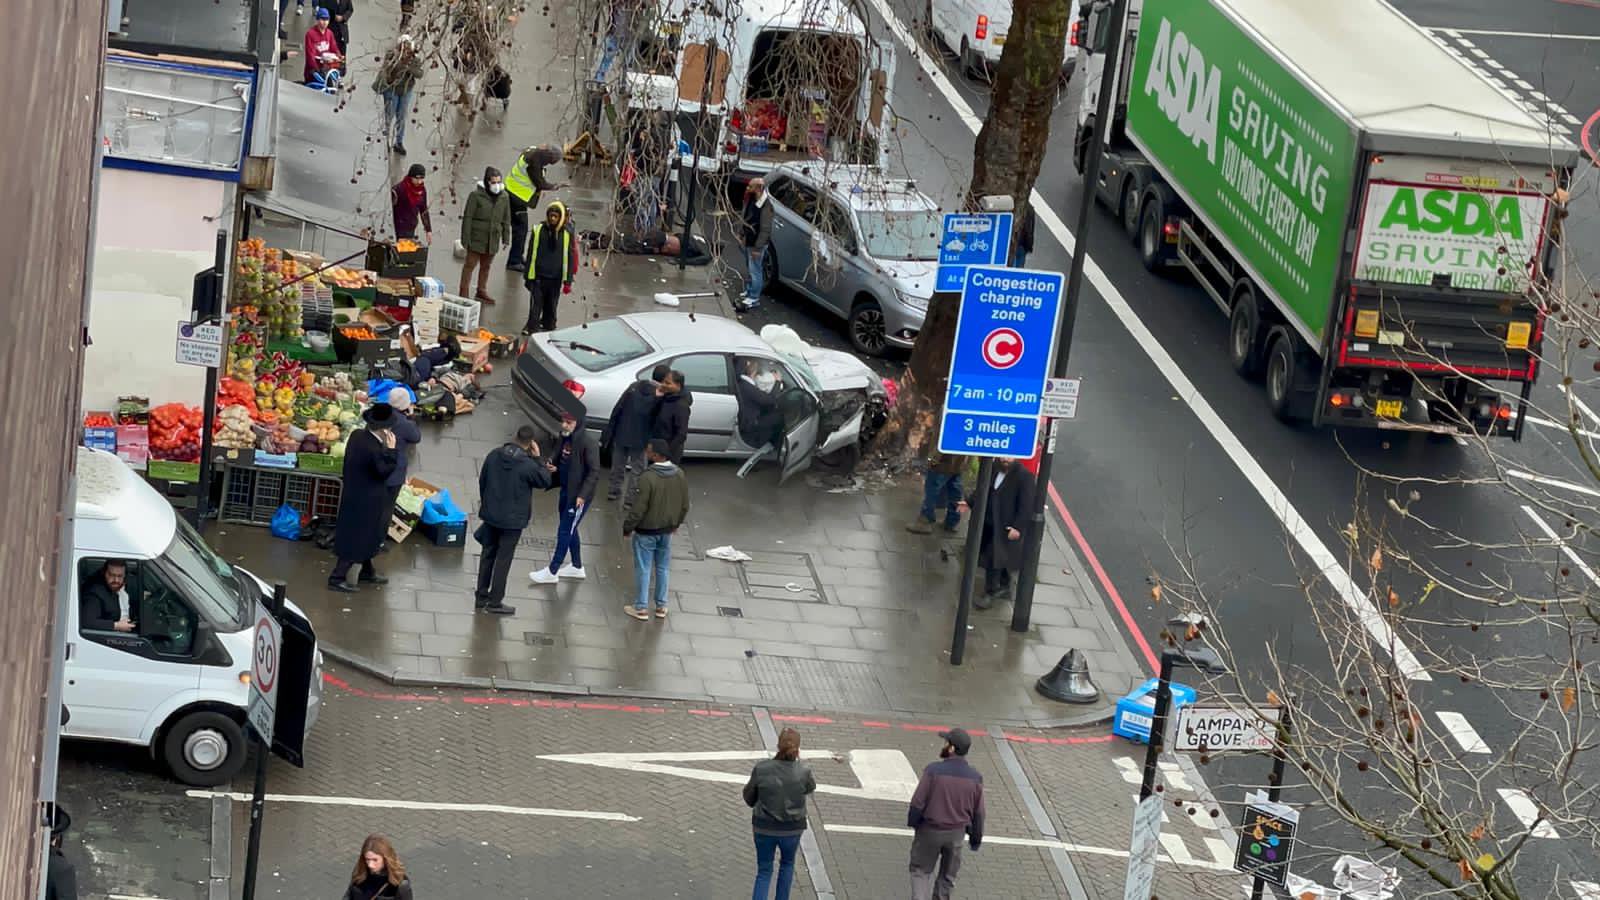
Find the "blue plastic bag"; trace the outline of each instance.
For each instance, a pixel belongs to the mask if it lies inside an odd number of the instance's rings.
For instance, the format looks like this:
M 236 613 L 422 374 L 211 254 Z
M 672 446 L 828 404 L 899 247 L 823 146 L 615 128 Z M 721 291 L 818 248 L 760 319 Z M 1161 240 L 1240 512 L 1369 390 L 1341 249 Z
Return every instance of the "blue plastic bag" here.
M 453 503 L 448 490 L 442 490 L 425 500 L 420 516 L 420 521 L 424 524 L 432 525 L 465 522 L 467 518 L 466 513 Z
M 289 504 L 282 504 L 275 512 L 270 523 L 270 531 L 273 536 L 293 541 L 299 541 L 301 530 L 301 514 Z
M 416 403 L 416 393 L 409 385 L 390 379 L 376 379 L 368 381 L 368 396 L 372 403 L 387 402 L 388 397 L 393 388 L 400 387 L 406 390 L 412 402 Z

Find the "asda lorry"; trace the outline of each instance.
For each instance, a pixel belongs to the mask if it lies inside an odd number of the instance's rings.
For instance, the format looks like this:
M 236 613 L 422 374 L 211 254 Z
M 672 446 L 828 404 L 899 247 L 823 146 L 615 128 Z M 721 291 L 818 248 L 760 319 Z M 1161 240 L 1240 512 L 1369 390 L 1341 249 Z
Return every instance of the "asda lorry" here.
M 1114 211 L 1148 269 L 1185 269 L 1229 319 L 1227 351 L 1238 373 L 1265 376 L 1268 405 L 1279 418 L 1328 424 L 1517 437 L 1539 362 L 1549 277 L 1554 268 L 1561 206 L 1579 151 L 1381 0 L 1131 0 L 1115 83 L 1102 85 L 1105 54 L 1113 29 L 1110 0 L 1088 3 L 1079 31 L 1086 54 L 1074 160 L 1080 173 L 1085 169 L 1100 90 L 1114 90 L 1114 114 L 1096 181 L 1098 198 Z

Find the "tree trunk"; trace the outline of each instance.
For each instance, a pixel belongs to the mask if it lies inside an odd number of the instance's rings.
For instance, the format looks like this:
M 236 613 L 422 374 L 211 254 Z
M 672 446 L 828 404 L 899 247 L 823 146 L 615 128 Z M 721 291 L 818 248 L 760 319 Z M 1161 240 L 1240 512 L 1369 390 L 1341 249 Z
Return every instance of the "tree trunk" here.
M 1022 222 L 1048 146 L 1051 117 L 1060 80 L 1070 13 L 1069 0 L 1014 0 L 1012 23 L 994 76 L 989 109 L 974 145 L 974 165 L 966 205 L 970 210 L 985 195 L 1008 195 L 1014 198 L 1016 223 Z M 922 452 L 935 435 L 943 403 L 957 319 L 958 297 L 936 294 L 919 335 L 891 417 L 874 443 L 879 456 L 893 457 Z M 1013 242 L 1021 231 L 1013 228 Z

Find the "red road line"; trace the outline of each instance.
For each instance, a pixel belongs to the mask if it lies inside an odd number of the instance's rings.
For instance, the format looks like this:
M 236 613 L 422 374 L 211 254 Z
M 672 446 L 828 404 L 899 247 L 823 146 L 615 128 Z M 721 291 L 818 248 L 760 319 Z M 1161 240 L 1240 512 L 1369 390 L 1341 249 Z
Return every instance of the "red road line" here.
M 771 716 L 773 721 L 793 722 L 803 724 L 815 724 L 820 725 L 835 724 L 834 720 L 826 717 L 816 716 L 776 714 Z
M 1589 8 L 1600 9 L 1600 0 L 1554 0 L 1557 2 L 1577 6 Z
M 1600 166 L 1600 154 L 1593 142 L 1593 130 L 1597 122 L 1600 122 L 1600 109 L 1597 109 L 1582 126 L 1581 133 L 1581 141 L 1584 149 L 1597 166 Z M 1600 4 L 1596 4 L 1599 8 Z
M 1159 660 L 1137 626 L 1128 608 L 1062 500 L 1055 486 L 1052 482 L 1048 487 L 1048 495 L 1055 509 L 1081 552 L 1117 611 L 1127 632 L 1131 636 L 1152 670 L 1159 669 Z

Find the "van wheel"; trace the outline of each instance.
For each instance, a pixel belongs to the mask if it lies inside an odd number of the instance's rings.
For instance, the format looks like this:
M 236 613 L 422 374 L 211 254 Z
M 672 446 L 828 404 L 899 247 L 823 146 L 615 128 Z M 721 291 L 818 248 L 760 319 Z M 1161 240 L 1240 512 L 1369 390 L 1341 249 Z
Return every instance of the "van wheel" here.
M 1259 310 L 1253 290 L 1246 288 L 1238 293 L 1232 308 L 1230 316 L 1228 345 L 1230 361 L 1236 373 L 1247 378 L 1252 378 L 1260 374 L 1262 365 L 1262 344 L 1260 332 Z
M 1291 425 L 1299 420 L 1293 403 L 1297 374 L 1297 362 L 1292 338 L 1279 331 L 1272 340 L 1266 361 L 1266 390 L 1269 407 L 1277 419 Z
M 869 300 L 862 300 L 853 307 L 848 320 L 848 333 L 852 344 L 859 352 L 874 356 L 882 355 L 887 347 L 886 321 L 881 309 L 876 302 Z
M 926 5 L 924 26 L 927 34 L 933 46 L 937 47 L 939 40 L 938 30 L 935 23 L 932 0 L 928 0 Z
M 1155 196 L 1149 196 L 1142 205 L 1140 236 L 1137 243 L 1142 264 L 1150 272 L 1157 272 L 1160 267 L 1163 252 L 1162 243 L 1162 233 L 1165 216 L 1160 199 Z
M 242 768 L 246 752 L 244 732 L 240 725 L 227 715 L 212 711 L 197 711 L 184 716 L 166 730 L 161 749 L 165 761 L 177 779 L 189 785 L 209 787 L 225 784 Z
M 961 72 L 964 77 L 973 77 L 975 70 L 975 64 L 973 60 L 973 54 L 967 39 L 963 37 L 959 50 L 959 63 Z
M 1124 181 L 1120 205 L 1122 225 L 1125 233 L 1130 243 L 1137 244 L 1140 238 L 1140 216 L 1141 210 L 1135 180 L 1131 175 Z

